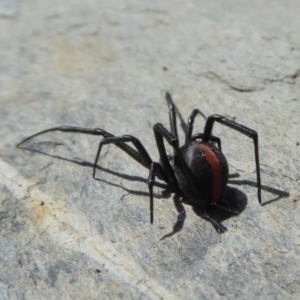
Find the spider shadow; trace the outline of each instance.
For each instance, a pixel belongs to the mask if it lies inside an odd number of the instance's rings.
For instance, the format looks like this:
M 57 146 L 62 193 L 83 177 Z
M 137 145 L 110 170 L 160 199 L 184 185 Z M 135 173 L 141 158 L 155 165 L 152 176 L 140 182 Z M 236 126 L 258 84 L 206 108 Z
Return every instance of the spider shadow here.
M 26 150 L 48 156 L 53 158 L 58 159 L 69 162 L 79 165 L 83 167 L 94 168 L 94 163 L 82 160 L 76 159 L 72 159 L 57 155 L 50 154 L 42 150 L 29 148 L 30 147 L 20 147 L 20 149 Z M 97 165 L 96 168 L 98 170 L 121 178 L 127 180 L 137 182 L 142 182 L 147 184 L 147 179 L 143 177 L 125 174 L 126 173 L 117 172 Z M 143 196 L 148 197 L 151 195 L 147 192 L 145 192 L 129 189 L 119 184 L 113 183 L 100 178 L 92 178 L 97 181 L 103 182 L 112 186 L 120 188 L 131 194 L 139 196 Z M 169 198 L 171 194 L 171 190 L 170 190 L 168 185 L 164 183 L 159 182 L 155 182 L 154 185 L 155 186 L 163 189 L 161 194 L 154 193 L 153 196 L 159 199 L 165 198 Z M 62 145 L 62 143 L 52 143 L 55 145 Z
M 186 216 L 185 207 L 184 209 L 183 203 L 186 205 L 190 205 L 195 213 L 200 217 L 210 222 L 219 234 L 225 233 L 227 229 L 221 222 L 225 221 L 225 220 L 238 215 L 246 208 L 248 201 L 245 193 L 236 188 L 227 185 L 224 194 L 220 202 L 215 205 L 211 205 L 204 207 L 199 206 L 189 201 L 182 201 L 175 194 L 173 201 L 178 213 L 177 221 L 175 223 L 171 232 L 163 236 L 161 240 L 170 237 L 183 229 Z M 279 200 L 291 196 L 288 192 L 263 185 L 261 189 L 275 195 L 276 197 L 265 202 L 260 206 L 264 206 Z M 248 180 L 229 180 L 227 184 L 240 185 L 247 185 L 256 188 L 258 183 Z M 228 178 L 234 178 L 239 177 L 239 174 L 231 174 Z
M 266 191 L 272 194 L 276 195 L 276 197 L 262 203 L 261 206 L 264 206 L 270 204 L 279 200 L 283 198 L 286 198 L 290 196 L 289 192 L 287 192 L 282 190 L 276 189 L 272 187 L 264 185 L 261 186 L 262 190 Z M 256 182 L 255 182 L 248 180 L 229 180 L 228 182 L 229 184 L 240 185 L 246 185 L 250 186 L 255 187 L 257 186 Z
M 227 186 L 224 192 L 223 199 L 215 205 L 210 205 L 202 207 L 182 198 L 178 195 L 174 195 L 173 199 L 175 207 L 178 213 L 177 220 L 174 225 L 172 231 L 161 238 L 161 240 L 170 237 L 179 232 L 183 229 L 186 217 L 184 205 L 190 205 L 195 213 L 200 217 L 210 222 L 218 233 L 221 234 L 227 231 L 227 229 L 221 222 L 235 216 L 239 215 L 246 208 L 248 200 L 245 194 L 238 189 L 233 187 Z M 50 154 L 38 149 L 34 149 L 26 147 L 19 147 L 22 149 L 27 150 L 65 161 L 74 163 L 81 166 L 86 167 L 93 168 L 94 164 L 90 162 L 81 160 L 68 158 L 57 155 Z M 96 169 L 126 180 L 147 183 L 147 179 L 138 176 L 129 175 L 111 170 L 98 166 L 97 165 Z M 262 206 L 266 205 L 285 197 L 289 197 L 289 193 L 284 191 L 267 186 L 262 186 L 262 189 L 278 196 L 263 203 Z M 154 182 L 156 187 L 162 188 L 161 194 L 154 193 L 153 197 L 160 199 L 166 199 L 170 197 L 173 192 L 168 185 L 160 182 Z M 120 188 L 131 194 L 142 196 L 149 197 L 149 193 L 126 188 L 122 185 L 110 182 L 96 177 L 95 180 Z M 247 180 L 232 180 L 232 178 L 240 177 L 237 173 L 229 175 L 229 184 L 238 185 L 248 185 L 253 187 L 257 187 L 257 183 Z M 51 143 L 54 145 L 61 145 L 61 143 Z
M 177 233 L 183 229 L 186 216 L 185 208 L 183 204 L 192 206 L 195 213 L 201 217 L 209 221 L 220 234 L 227 230 L 225 226 L 221 224 L 221 222 L 240 213 L 245 209 L 247 202 L 246 195 L 236 189 L 233 190 L 239 195 L 237 201 L 233 200 L 237 198 L 230 187 L 226 187 L 225 196 L 219 204 L 218 206 L 209 206 L 208 208 L 204 209 L 187 200 L 184 200 L 179 196 L 175 194 L 173 198 L 175 207 L 178 213 L 177 220 L 173 227 L 173 231 L 162 238 L 163 239 L 171 236 Z M 57 159 L 73 163 L 84 167 L 93 168 L 94 164 L 87 161 L 77 159 L 62 157 L 64 156 L 50 154 L 42 150 L 25 147 L 19 147 L 23 149 L 41 154 Z M 108 169 L 97 165 L 97 170 L 131 181 L 147 183 L 147 179 L 139 176 L 128 175 L 126 174 L 114 171 Z M 96 181 L 100 181 L 115 187 L 121 188 L 128 193 L 140 196 L 150 197 L 149 192 L 146 192 L 129 189 L 122 185 L 99 178 L 95 178 Z M 160 193 L 154 193 L 153 196 L 158 199 L 166 199 L 170 197 L 173 192 L 167 184 L 159 182 L 154 182 L 155 186 L 162 189 Z M 38 145 L 44 144 L 54 146 L 63 145 L 60 143 L 42 142 Z M 229 177 L 234 178 L 240 175 L 237 174 L 233 174 Z
M 209 204 L 204 206 L 200 206 L 190 201 L 186 200 L 182 200 L 176 194 L 173 199 L 175 206 L 177 210 L 178 214 L 177 220 L 173 227 L 172 231 L 161 238 L 163 240 L 172 236 L 177 233 L 183 229 L 186 216 L 184 205 L 188 205 L 191 206 L 195 214 L 202 218 L 211 223 L 215 230 L 220 234 L 221 234 L 227 231 L 227 229 L 221 222 L 238 215 L 245 210 L 248 202 L 246 194 L 235 188 L 228 186 L 225 189 L 222 199 L 215 205 Z

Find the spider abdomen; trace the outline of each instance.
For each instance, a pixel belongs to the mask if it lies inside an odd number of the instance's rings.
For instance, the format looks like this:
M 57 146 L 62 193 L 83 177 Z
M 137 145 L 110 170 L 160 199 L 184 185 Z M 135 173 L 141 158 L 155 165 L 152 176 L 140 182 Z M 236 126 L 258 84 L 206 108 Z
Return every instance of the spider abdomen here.
M 186 163 L 194 177 L 194 181 L 196 184 L 193 188 L 189 183 L 185 176 L 177 158 L 175 156 L 174 162 L 175 166 L 174 167 L 179 186 L 183 193 L 194 202 L 197 202 L 199 205 L 204 204 L 216 204 L 221 198 L 228 181 L 228 165 L 225 157 L 222 152 L 211 144 L 193 142 L 182 147 L 181 152 Z M 194 192 L 196 188 L 197 193 Z

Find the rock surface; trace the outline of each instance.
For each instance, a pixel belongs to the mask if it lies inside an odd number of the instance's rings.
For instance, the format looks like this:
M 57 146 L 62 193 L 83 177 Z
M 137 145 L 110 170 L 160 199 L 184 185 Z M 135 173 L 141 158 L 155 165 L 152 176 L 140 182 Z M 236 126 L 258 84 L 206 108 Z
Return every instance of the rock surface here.
M 0 0 L 0 235 L 0 299 L 300 299 L 300 293 L 300 147 L 299 122 L 300 100 L 300 4 L 298 0 L 282 1 L 190 1 L 112 1 L 10 1 Z M 241 213 L 222 221 L 229 231 L 218 235 L 212 224 L 200 217 L 190 206 L 186 205 L 187 217 L 181 231 L 162 239 L 172 231 L 178 215 L 171 196 L 156 186 L 154 225 L 149 224 L 148 171 L 113 146 L 106 146 L 102 152 L 96 181 L 92 179 L 92 165 L 100 138 L 91 136 L 54 132 L 38 137 L 25 144 L 37 152 L 17 149 L 15 145 L 27 136 L 44 129 L 61 125 L 73 125 L 92 128 L 99 127 L 117 135 L 132 134 L 141 140 L 154 160 L 159 160 L 151 125 L 160 122 L 168 126 L 168 111 L 164 98 L 166 89 L 171 92 L 182 116 L 187 119 L 192 109 L 197 107 L 207 115 L 215 113 L 221 114 L 258 131 L 260 140 L 260 152 L 264 202 L 269 205 L 259 206 L 257 199 L 255 168 L 252 141 L 220 125 L 215 126 L 214 133 L 222 138 L 224 152 L 228 159 L 232 177 L 230 186 L 245 199 Z M 205 122 L 199 117 L 194 130 L 201 132 Z

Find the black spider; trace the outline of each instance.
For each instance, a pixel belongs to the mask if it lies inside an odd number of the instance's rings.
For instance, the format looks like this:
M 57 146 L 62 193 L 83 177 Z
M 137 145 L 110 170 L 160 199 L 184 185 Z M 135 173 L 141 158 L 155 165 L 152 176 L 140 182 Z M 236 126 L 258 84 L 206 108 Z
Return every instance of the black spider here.
M 45 130 L 28 137 L 19 143 L 17 147 L 34 137 L 52 131 L 72 132 L 104 136 L 100 142 L 96 156 L 93 169 L 94 179 L 98 160 L 101 152 L 102 146 L 106 144 L 115 144 L 143 166 L 149 169 L 148 183 L 150 196 L 150 215 L 151 225 L 153 222 L 153 185 L 156 177 L 166 182 L 172 191 L 179 197 L 183 199 L 189 199 L 194 205 L 205 208 L 215 204 L 220 201 L 228 181 L 228 165 L 225 157 L 221 150 L 221 139 L 212 135 L 212 130 L 215 121 L 227 126 L 253 139 L 256 165 L 258 196 L 259 203 L 261 204 L 261 187 L 257 132 L 240 124 L 234 122 L 222 116 L 214 114 L 207 118 L 203 133 L 199 133 L 192 135 L 194 120 L 197 114 L 204 116 L 197 108 L 193 110 L 188 120 L 186 128 L 184 145 L 180 147 L 178 138 L 176 120 L 176 109 L 170 94 L 166 92 L 166 99 L 169 106 L 169 112 L 171 132 L 166 129 L 162 124 L 158 123 L 153 126 L 154 134 L 160 157 L 160 162 L 154 162 L 140 141 L 135 137 L 128 135 L 117 137 L 99 128 L 93 129 L 65 126 L 56 127 Z M 168 156 L 165 149 L 164 139 L 174 148 L 174 156 Z M 135 149 L 128 145 L 128 141 L 134 145 Z M 215 142 L 219 148 L 214 147 Z M 224 230 L 221 226 L 220 231 Z

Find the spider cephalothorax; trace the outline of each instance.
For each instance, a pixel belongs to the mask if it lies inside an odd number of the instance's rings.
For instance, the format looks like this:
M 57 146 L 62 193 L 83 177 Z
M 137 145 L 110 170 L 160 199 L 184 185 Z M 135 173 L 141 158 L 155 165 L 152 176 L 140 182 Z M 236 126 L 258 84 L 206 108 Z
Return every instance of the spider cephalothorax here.
M 156 177 L 166 182 L 172 191 L 179 195 L 183 200 L 187 200 L 198 206 L 207 207 L 215 204 L 221 199 L 228 180 L 228 165 L 225 157 L 221 149 L 221 139 L 212 135 L 212 130 L 215 121 L 229 127 L 253 139 L 255 156 L 257 180 L 258 196 L 259 203 L 261 204 L 261 187 L 257 132 L 240 124 L 234 122 L 220 115 L 213 115 L 207 118 L 203 133 L 199 133 L 192 135 L 194 120 L 197 114 L 201 115 L 205 118 L 201 111 L 194 109 L 191 114 L 186 125 L 185 132 L 185 141 L 184 145 L 180 147 L 177 131 L 176 118 L 176 109 L 170 94 L 167 91 L 166 98 L 169 108 L 170 125 L 171 129 L 169 132 L 162 124 L 158 123 L 153 126 L 154 134 L 160 158 L 160 162 L 154 162 L 140 141 L 131 135 L 115 136 L 99 128 L 94 129 L 65 126 L 56 127 L 45 130 L 28 137 L 19 143 L 16 147 L 19 147 L 25 142 L 36 136 L 52 131 L 56 131 L 80 133 L 99 136 L 103 137 L 99 144 L 93 168 L 93 175 L 94 179 L 98 161 L 103 145 L 110 144 L 114 144 L 120 148 L 143 166 L 149 169 L 149 174 L 148 181 L 150 197 L 150 219 L 153 224 L 153 185 Z M 164 143 L 164 140 L 173 147 L 174 153 L 171 157 L 167 155 Z M 134 147 L 128 145 L 129 141 Z M 214 147 L 216 143 L 219 147 Z

